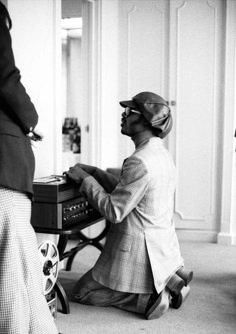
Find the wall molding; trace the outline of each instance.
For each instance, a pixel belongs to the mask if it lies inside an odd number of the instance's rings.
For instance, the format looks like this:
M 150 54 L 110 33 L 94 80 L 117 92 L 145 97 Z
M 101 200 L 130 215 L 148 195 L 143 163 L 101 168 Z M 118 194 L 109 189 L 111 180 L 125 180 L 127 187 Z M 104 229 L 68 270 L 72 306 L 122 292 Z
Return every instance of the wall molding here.
M 176 231 L 179 241 L 201 242 L 212 243 L 216 243 L 217 241 L 217 232 L 206 230 L 207 231 L 199 230 L 194 230 L 180 229 L 176 228 Z
M 235 242 L 236 226 L 236 208 L 235 201 L 236 187 L 235 183 L 236 179 L 235 172 L 236 167 L 235 162 L 235 143 L 234 134 L 236 126 L 236 115 L 235 110 L 236 102 L 235 98 L 236 90 L 236 24 L 235 20 L 236 12 L 236 2 L 228 0 L 226 2 L 226 20 L 225 27 L 226 31 L 225 46 L 225 66 L 224 70 L 225 74 L 224 83 L 224 93 L 225 91 L 223 110 L 224 108 L 223 131 L 222 162 L 221 212 L 220 231 L 218 238 L 218 243 L 222 243 Z
M 234 234 L 220 232 L 219 234 L 218 232 L 217 239 L 217 243 L 222 245 L 235 246 L 236 246 L 236 233 Z

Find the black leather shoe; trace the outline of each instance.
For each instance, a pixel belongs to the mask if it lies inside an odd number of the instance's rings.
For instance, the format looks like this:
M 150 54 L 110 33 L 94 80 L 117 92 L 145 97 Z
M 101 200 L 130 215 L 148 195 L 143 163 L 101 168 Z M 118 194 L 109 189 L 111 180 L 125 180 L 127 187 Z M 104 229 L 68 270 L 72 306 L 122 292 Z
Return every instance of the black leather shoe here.
M 185 284 L 185 286 L 190 285 L 188 284 L 192 281 L 193 277 L 193 271 L 186 269 L 183 267 L 181 267 L 176 273 L 180 278 L 184 280 Z
M 167 288 L 171 291 L 170 292 L 176 295 L 178 295 L 181 291 L 185 284 L 184 280 L 177 275 L 175 273 L 169 280 L 167 284 Z
M 171 293 L 170 306 L 175 309 L 177 309 L 181 307 L 181 306 L 188 296 L 190 292 L 190 288 L 191 287 L 187 286 L 183 288 L 179 294 L 177 294 Z
M 149 306 L 148 304 L 147 309 L 145 315 L 147 320 L 150 320 L 157 319 L 163 315 L 169 308 L 170 294 L 169 290 L 165 288 L 159 295 L 157 293 L 152 296 L 151 295 Z

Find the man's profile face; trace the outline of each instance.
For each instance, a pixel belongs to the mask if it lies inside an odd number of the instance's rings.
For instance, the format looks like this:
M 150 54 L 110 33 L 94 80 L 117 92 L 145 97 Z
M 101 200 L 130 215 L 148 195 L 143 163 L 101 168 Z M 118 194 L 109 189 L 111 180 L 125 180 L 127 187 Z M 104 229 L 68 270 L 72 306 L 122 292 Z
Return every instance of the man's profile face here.
M 122 114 L 121 123 L 121 133 L 128 136 L 132 137 L 136 134 L 144 130 L 144 119 L 142 115 L 138 112 L 129 108 L 125 108 L 125 110 Z

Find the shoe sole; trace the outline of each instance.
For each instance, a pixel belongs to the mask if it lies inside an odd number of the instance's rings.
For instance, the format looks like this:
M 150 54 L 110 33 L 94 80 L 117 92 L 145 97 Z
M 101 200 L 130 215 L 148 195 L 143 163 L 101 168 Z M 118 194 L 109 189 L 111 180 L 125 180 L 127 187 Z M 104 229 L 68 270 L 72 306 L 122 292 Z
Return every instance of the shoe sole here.
M 188 284 L 192 281 L 193 277 L 193 271 L 185 269 L 184 267 L 180 268 L 176 273 L 183 281 L 184 279 L 185 285 L 185 286 L 190 285 Z
M 183 303 L 187 298 L 189 295 L 190 291 L 190 287 L 189 286 L 185 286 L 178 295 L 172 294 L 171 295 L 171 301 L 170 306 L 175 309 L 176 309 L 180 308 Z
M 146 319 L 149 320 L 157 319 L 161 317 L 169 308 L 170 293 L 169 293 L 167 289 L 164 289 L 155 302 L 146 313 Z

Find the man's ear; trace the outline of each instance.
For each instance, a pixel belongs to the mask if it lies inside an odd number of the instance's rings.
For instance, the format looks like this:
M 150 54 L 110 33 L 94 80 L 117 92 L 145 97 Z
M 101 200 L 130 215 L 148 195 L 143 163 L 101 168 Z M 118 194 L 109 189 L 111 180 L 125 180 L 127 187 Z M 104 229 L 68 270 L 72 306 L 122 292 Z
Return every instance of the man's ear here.
M 148 127 L 152 128 L 151 124 L 145 119 L 144 118 L 143 124 Z
M 145 125 L 150 125 L 150 124 L 143 115 L 141 115 L 142 123 Z

